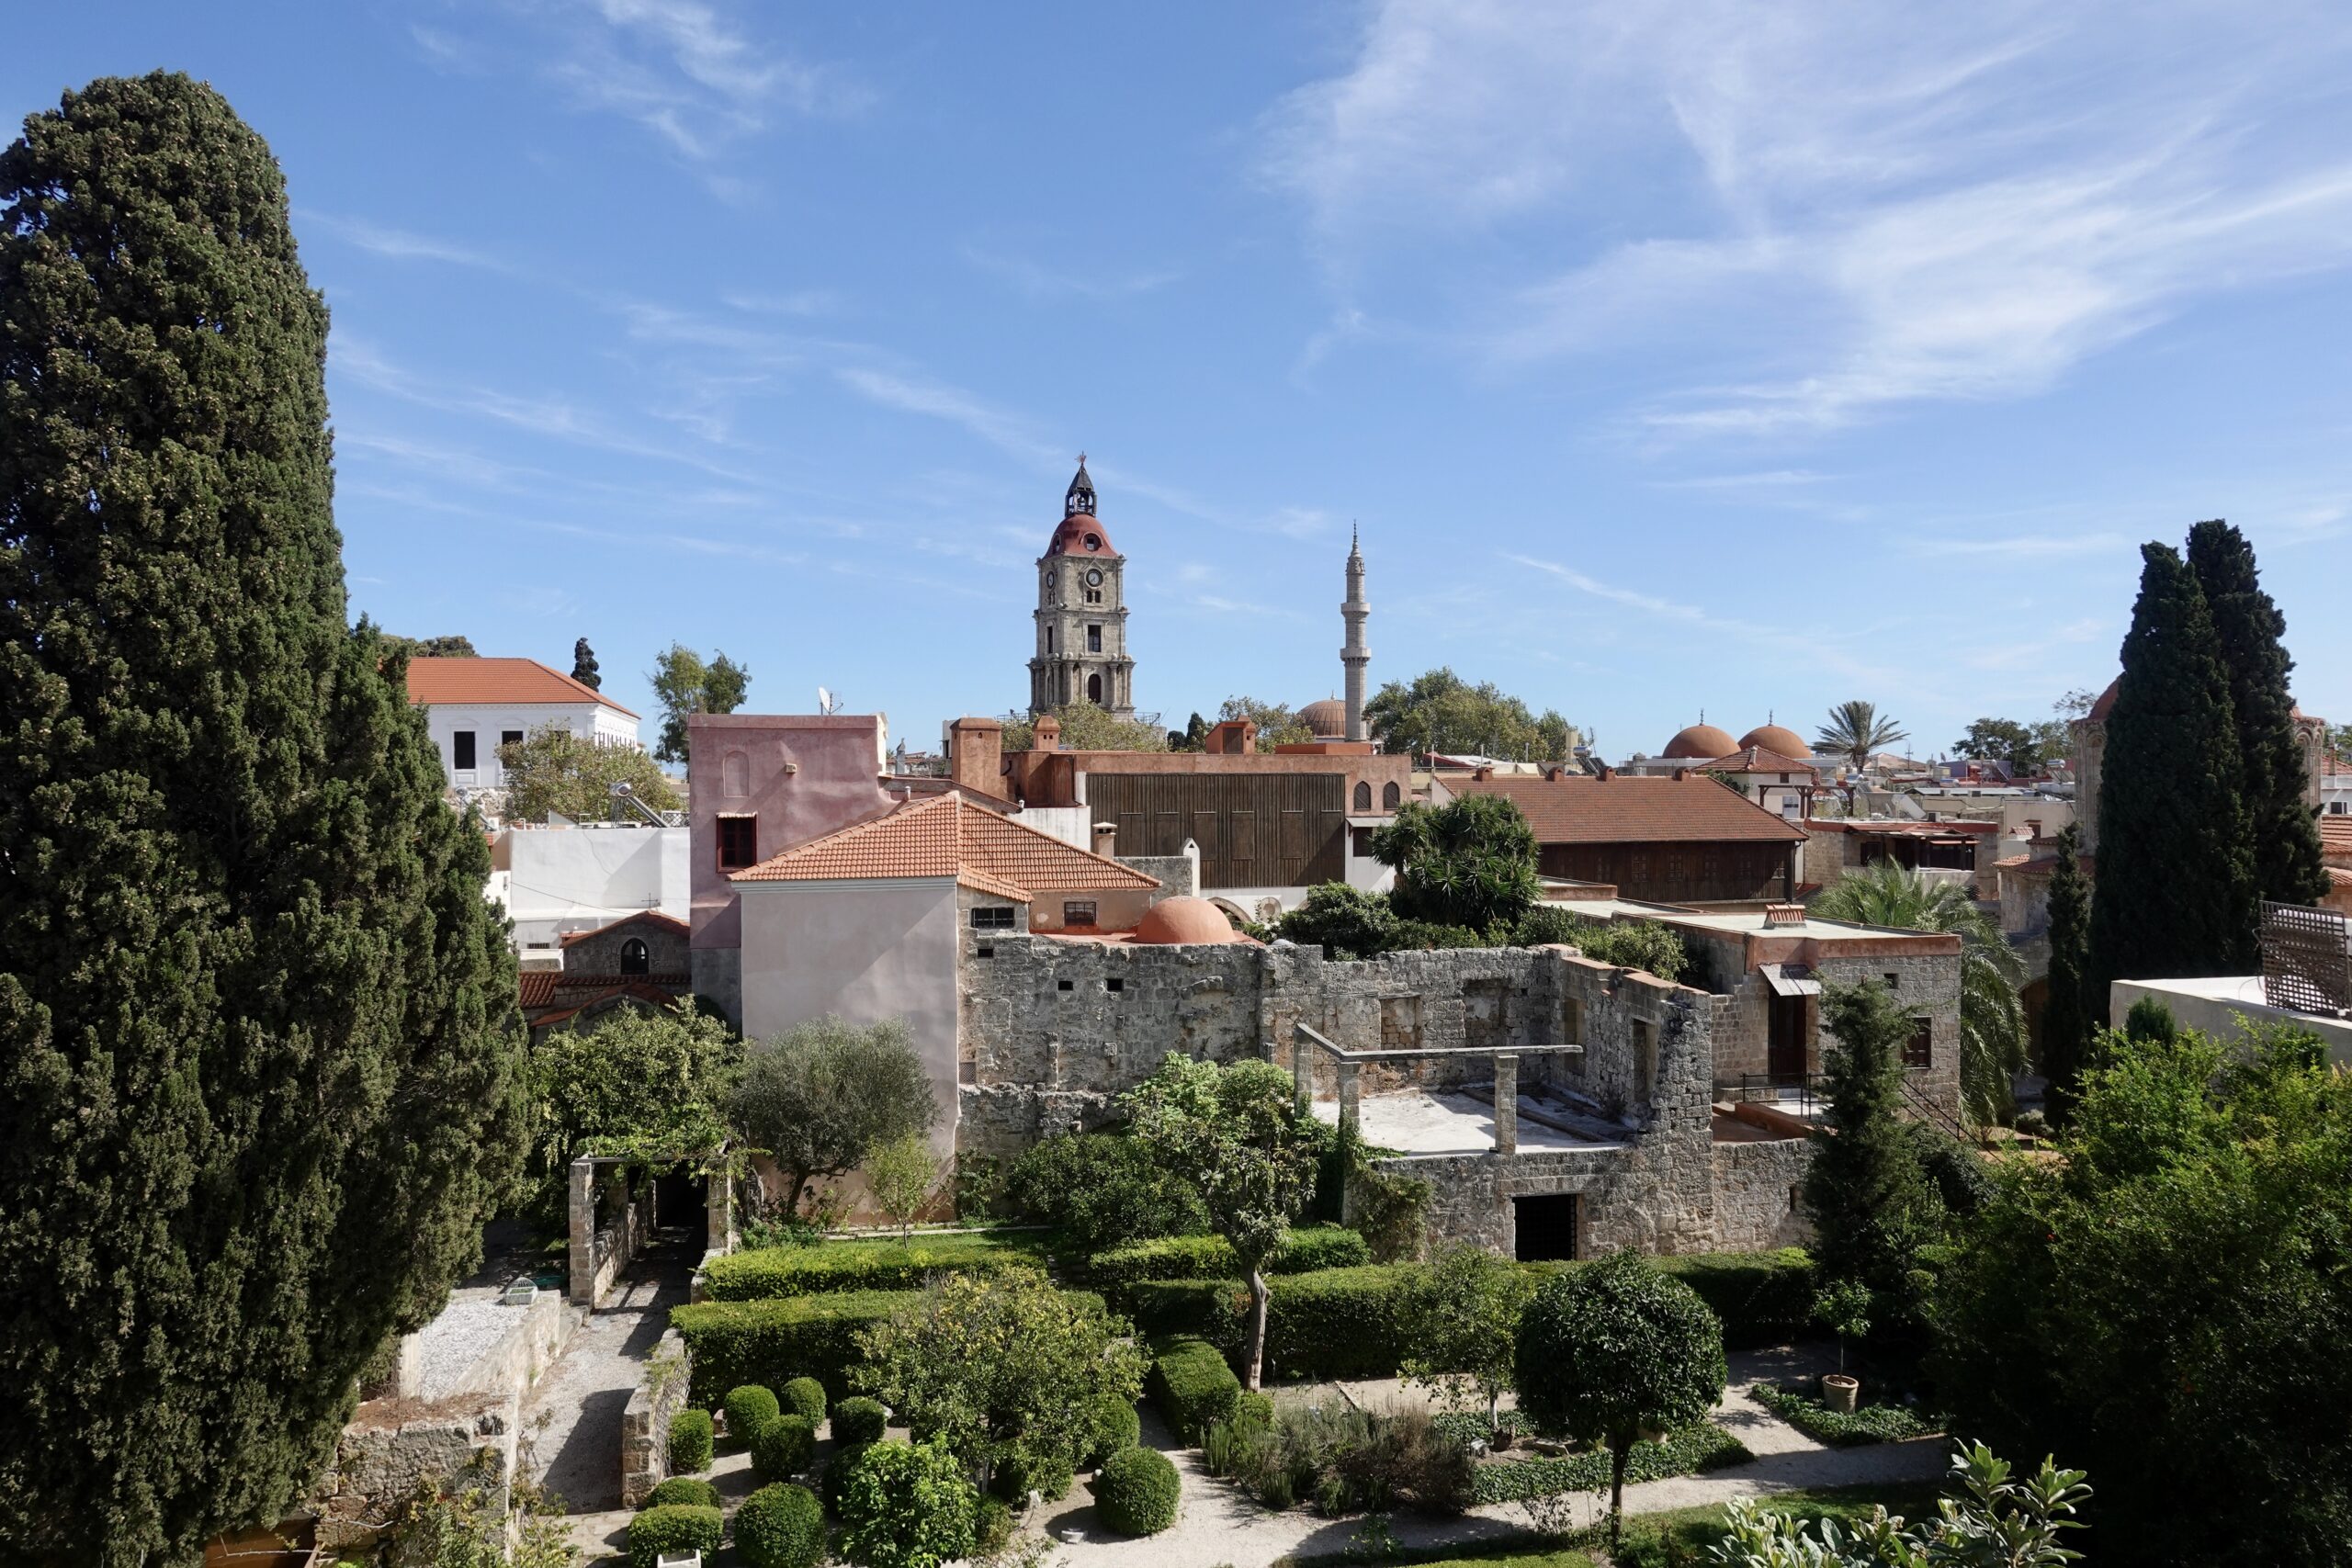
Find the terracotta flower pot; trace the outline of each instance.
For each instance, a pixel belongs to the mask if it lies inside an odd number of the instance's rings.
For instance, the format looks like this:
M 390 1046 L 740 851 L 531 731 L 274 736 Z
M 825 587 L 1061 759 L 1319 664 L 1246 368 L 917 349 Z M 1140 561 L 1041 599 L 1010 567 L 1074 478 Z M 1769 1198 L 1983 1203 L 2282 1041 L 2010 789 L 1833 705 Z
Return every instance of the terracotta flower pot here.
M 1831 1411 L 1843 1414 L 1853 1414 L 1857 1408 L 1859 1397 L 1859 1380 L 1849 1374 L 1824 1374 L 1820 1380 L 1824 1404 Z

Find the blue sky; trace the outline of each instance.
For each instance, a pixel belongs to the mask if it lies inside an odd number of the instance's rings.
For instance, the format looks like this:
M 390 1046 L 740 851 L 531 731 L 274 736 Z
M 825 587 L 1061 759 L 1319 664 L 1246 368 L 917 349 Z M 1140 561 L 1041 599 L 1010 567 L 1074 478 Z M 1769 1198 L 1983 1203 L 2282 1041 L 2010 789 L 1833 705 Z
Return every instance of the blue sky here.
M 0 107 L 18 117 L 95 75 L 175 66 L 212 81 L 268 139 L 288 174 L 305 262 L 334 312 L 330 376 L 352 602 L 390 627 L 557 664 L 588 635 L 618 700 L 650 715 L 644 670 L 672 638 L 747 661 L 754 708 L 805 712 L 821 682 L 922 745 L 957 712 L 1001 712 L 1025 697 L 1033 572 L 1081 447 L 1127 569 L 1138 704 L 1177 721 L 1237 692 L 1297 704 L 1337 689 L 1341 568 L 1352 519 L 1370 561 L 1375 681 L 1446 663 L 1591 727 L 1607 754 L 1654 749 L 1701 712 L 1737 732 L 1773 713 L 1805 730 L 1836 700 L 1871 697 L 1934 752 L 1980 714 L 2041 718 L 2062 690 L 2106 682 L 2129 614 L 2140 542 L 2222 514 L 2247 529 L 2287 616 L 2305 707 L 2351 721 L 2352 385 L 2352 13 L 2319 5 L 1635 5 L 740 6 L 697 0 L 202 6 L 85 3 L 49 8 L 0 60 Z

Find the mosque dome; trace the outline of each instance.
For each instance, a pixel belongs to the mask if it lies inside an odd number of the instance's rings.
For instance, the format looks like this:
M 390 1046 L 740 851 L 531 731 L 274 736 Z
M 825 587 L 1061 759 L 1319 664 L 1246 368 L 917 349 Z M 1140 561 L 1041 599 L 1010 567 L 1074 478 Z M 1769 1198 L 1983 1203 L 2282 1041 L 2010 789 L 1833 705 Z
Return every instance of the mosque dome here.
M 1297 718 L 1318 739 L 1344 737 L 1346 728 L 1346 711 L 1344 704 L 1336 698 L 1327 698 L 1310 703 L 1297 710 Z
M 1726 731 L 1715 726 L 1702 723 L 1688 727 L 1679 732 L 1668 742 L 1661 754 L 1664 758 L 1678 760 L 1712 760 L 1726 756 L 1740 749 Z
M 1151 907 L 1137 925 L 1132 941 L 1139 944 L 1209 944 L 1232 943 L 1243 940 L 1223 911 L 1205 899 L 1181 896 L 1164 899 Z
M 1792 730 L 1776 724 L 1770 724 L 1752 729 L 1740 739 L 1736 749 L 1744 750 L 1749 747 L 1758 747 L 1793 760 L 1804 760 L 1811 755 L 1811 746 Z
M 1116 552 L 1097 519 L 1090 513 L 1077 513 L 1066 516 L 1054 533 L 1047 548 L 1046 555 L 1099 556 L 1114 556 Z

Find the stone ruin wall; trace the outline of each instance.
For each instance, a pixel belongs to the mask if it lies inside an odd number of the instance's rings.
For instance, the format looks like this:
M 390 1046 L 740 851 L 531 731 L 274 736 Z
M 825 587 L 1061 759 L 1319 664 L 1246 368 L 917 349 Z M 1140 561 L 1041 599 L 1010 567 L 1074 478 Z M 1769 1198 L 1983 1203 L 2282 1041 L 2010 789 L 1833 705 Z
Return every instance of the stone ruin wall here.
M 340 1437 L 334 1465 L 312 1506 L 317 1517 L 317 1545 L 329 1552 L 374 1545 L 396 1524 L 406 1502 L 425 1487 L 443 1496 L 478 1490 L 487 1517 L 506 1517 L 516 1470 L 520 1393 L 509 1390 L 497 1393 L 465 1393 L 435 1402 L 396 1398 L 362 1404 Z

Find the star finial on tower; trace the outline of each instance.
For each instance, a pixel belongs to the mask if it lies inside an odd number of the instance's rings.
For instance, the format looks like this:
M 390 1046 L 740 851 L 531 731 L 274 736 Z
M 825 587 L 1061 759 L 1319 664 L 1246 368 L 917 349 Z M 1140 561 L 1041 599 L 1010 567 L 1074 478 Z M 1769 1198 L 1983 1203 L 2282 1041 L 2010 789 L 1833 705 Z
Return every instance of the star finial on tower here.
M 1083 468 L 1087 461 L 1087 455 L 1082 449 L 1077 456 L 1077 460 L 1080 466 Z

